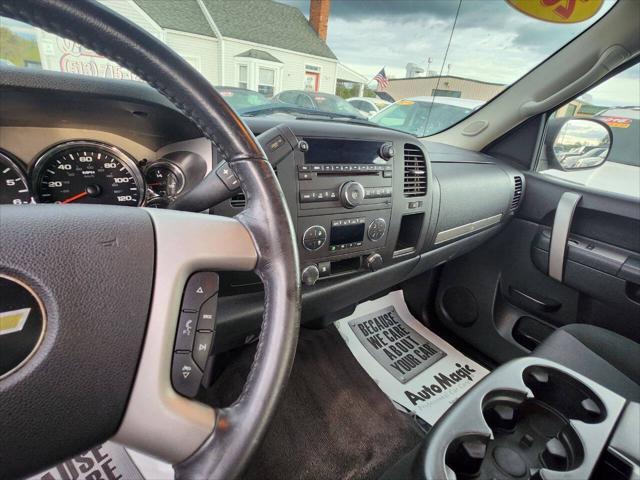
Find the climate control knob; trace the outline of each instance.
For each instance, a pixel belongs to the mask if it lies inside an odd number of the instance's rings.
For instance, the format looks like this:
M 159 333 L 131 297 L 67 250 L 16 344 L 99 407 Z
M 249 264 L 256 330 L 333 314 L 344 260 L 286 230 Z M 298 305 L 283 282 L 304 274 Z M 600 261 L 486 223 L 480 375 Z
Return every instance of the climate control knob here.
M 319 268 L 315 265 L 312 265 L 305 267 L 301 274 L 301 279 L 302 283 L 306 285 L 311 286 L 315 284 L 319 278 Z
M 386 221 L 382 218 L 377 218 L 370 223 L 368 227 L 367 232 L 369 239 L 373 241 L 377 241 L 381 239 L 384 235 L 386 230 Z
M 360 183 L 353 181 L 347 181 L 341 186 L 340 191 L 340 200 L 343 206 L 347 208 L 353 208 L 360 205 L 365 195 L 364 187 Z
M 302 242 L 305 249 L 309 251 L 314 251 L 320 249 L 325 243 L 327 238 L 327 234 L 325 228 L 318 225 L 308 227 L 305 231 L 302 238 Z

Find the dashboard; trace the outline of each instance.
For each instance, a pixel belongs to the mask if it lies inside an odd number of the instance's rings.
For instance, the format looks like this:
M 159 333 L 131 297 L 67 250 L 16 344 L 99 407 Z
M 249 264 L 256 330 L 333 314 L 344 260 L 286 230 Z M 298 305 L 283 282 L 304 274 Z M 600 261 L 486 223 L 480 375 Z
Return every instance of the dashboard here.
M 295 226 L 303 284 L 302 323 L 323 325 L 331 322 L 334 314 L 353 307 L 356 303 L 476 248 L 503 228 L 518 209 L 525 185 L 523 175 L 508 163 L 486 155 L 426 141 L 404 133 L 378 127 L 315 119 L 296 119 L 287 114 L 244 119 L 256 136 L 278 125 L 286 125 L 305 146 L 290 153 L 275 168 Z M 181 193 L 188 191 L 223 162 L 221 155 L 193 124 L 153 89 L 137 82 L 115 81 L 48 72 L 3 69 L 0 90 L 0 203 L 98 203 L 161 208 Z M 222 350 L 244 343 L 259 330 L 263 305 L 262 285 L 254 274 L 243 272 L 221 272 L 215 347 Z M 232 191 L 227 199 L 207 212 L 231 217 L 241 212 L 246 204 L 241 191 Z

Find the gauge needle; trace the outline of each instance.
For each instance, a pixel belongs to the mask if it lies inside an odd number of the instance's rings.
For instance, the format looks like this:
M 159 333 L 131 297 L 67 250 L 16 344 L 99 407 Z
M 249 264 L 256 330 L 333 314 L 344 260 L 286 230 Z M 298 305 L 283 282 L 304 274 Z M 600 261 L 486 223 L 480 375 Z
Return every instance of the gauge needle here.
M 85 191 L 85 192 L 80 193 L 66 199 L 61 202 L 61 203 L 65 204 L 73 202 L 83 197 L 89 194 Z

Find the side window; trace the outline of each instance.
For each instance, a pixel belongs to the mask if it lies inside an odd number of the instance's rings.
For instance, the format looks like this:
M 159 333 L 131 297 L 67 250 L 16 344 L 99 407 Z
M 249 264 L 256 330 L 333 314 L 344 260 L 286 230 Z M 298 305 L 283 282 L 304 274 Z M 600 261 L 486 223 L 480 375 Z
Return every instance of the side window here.
M 538 164 L 538 170 L 543 173 L 596 190 L 611 192 L 640 199 L 640 64 L 636 64 L 595 87 L 588 92 L 557 109 L 548 122 L 546 135 Z
M 295 99 L 296 93 L 292 92 L 281 92 L 277 97 L 280 102 L 293 104 L 295 103 Z
M 312 100 L 306 95 L 302 94 L 299 94 L 296 99 L 296 104 L 302 107 L 307 108 L 313 109 L 314 107 Z

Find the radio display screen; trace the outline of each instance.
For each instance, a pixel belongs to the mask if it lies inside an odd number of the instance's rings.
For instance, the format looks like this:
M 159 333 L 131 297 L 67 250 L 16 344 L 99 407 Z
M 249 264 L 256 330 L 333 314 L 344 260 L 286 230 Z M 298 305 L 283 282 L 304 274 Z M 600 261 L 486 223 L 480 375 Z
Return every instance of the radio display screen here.
M 365 228 L 365 223 L 359 223 L 359 224 L 335 226 L 331 226 L 330 241 L 330 245 L 338 245 L 363 241 Z
M 305 163 L 310 164 L 378 164 L 382 165 L 387 164 L 385 160 L 379 157 L 379 150 L 384 142 L 364 141 L 359 141 L 335 139 L 305 138 L 309 146 L 309 150 L 305 155 Z

